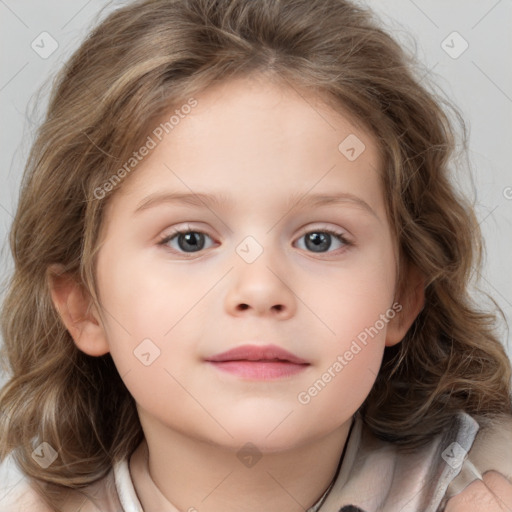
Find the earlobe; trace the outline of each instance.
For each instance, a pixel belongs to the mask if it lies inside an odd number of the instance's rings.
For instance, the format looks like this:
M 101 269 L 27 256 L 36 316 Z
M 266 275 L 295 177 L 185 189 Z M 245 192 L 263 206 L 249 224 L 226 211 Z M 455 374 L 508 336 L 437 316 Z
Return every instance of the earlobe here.
M 48 283 L 53 303 L 63 323 L 73 339 L 76 346 L 83 352 L 92 356 L 100 356 L 109 352 L 109 347 L 101 321 L 90 296 L 76 278 L 68 273 L 62 273 L 60 265 L 53 265 L 48 270 Z
M 425 281 L 424 277 L 416 267 L 411 265 L 408 270 L 406 282 L 400 295 L 396 301 L 403 307 L 398 314 L 388 324 L 386 335 L 386 346 L 392 346 L 398 344 L 403 338 L 423 308 L 425 301 Z

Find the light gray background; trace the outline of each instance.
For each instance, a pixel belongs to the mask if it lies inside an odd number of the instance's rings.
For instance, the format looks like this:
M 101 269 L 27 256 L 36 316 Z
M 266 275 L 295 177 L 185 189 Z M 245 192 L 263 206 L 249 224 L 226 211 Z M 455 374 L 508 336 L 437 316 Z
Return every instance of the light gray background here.
M 512 277 L 510 259 L 512 248 L 512 73 L 510 58 L 512 51 L 512 0 L 386 0 L 365 0 L 381 17 L 385 25 L 406 46 L 416 53 L 426 75 L 425 82 L 432 81 L 439 85 L 447 98 L 456 104 L 462 112 L 470 129 L 469 154 L 474 174 L 474 185 L 466 177 L 460 186 L 476 197 L 478 215 L 486 241 L 487 255 L 480 287 L 492 294 L 505 313 L 509 324 L 512 317 Z M 58 1 L 0 0 L 0 113 L 2 121 L 0 136 L 0 277 L 3 281 L 12 268 L 7 242 L 7 235 L 15 208 L 23 166 L 33 139 L 34 129 L 42 118 L 52 77 L 83 39 L 95 21 L 126 2 L 98 0 Z M 500 336 L 511 356 L 512 350 L 508 332 L 503 324 Z M 59 47 L 48 57 L 52 42 L 43 32 L 48 32 Z M 34 96 L 45 82 L 47 86 L 39 97 Z M 31 47 L 32 43 L 43 54 L 44 58 Z M 458 56 L 466 43 L 469 48 Z M 455 30 L 462 37 L 451 35 Z

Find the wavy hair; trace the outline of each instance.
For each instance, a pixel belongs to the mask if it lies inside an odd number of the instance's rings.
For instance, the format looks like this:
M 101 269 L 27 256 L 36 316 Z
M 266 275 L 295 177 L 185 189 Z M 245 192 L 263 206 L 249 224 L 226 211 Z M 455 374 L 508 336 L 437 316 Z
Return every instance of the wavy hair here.
M 317 94 L 332 108 L 347 111 L 376 137 L 384 160 L 381 177 L 389 219 L 399 251 L 398 289 L 407 285 L 406 267 L 415 266 L 425 278 L 425 305 L 401 343 L 385 350 L 381 372 L 360 411 L 365 424 L 377 437 L 407 446 L 426 442 L 445 427 L 457 411 L 463 410 L 485 423 L 500 414 L 511 414 L 510 363 L 496 335 L 497 315 L 478 306 L 469 289 L 482 264 L 482 238 L 471 202 L 456 189 L 452 172 L 456 133 L 444 108 L 450 105 L 420 81 L 414 59 L 386 32 L 371 12 L 345 0 L 147 0 L 134 2 L 109 14 L 89 35 L 56 78 L 46 115 L 28 158 L 9 243 L 15 264 L 2 311 L 3 354 L 10 377 L 0 394 L 0 459 L 12 452 L 23 473 L 38 481 L 78 490 L 106 475 L 114 462 L 128 457 L 144 437 L 134 402 L 117 371 L 110 354 L 95 358 L 80 352 L 60 319 L 49 293 L 49 269 L 56 264 L 75 278 L 99 305 L 94 271 L 98 236 L 106 204 L 123 184 L 100 200 L 94 194 L 142 144 L 163 114 L 219 81 L 261 73 L 270 80 Z M 44 440 L 57 450 L 60 458 L 44 470 L 30 456 L 35 445 Z M 452 108 L 464 130 L 461 116 Z

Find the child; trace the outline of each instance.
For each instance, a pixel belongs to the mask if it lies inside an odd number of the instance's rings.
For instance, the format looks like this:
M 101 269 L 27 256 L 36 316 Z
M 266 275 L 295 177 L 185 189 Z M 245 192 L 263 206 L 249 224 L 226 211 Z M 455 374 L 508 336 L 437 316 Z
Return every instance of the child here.
M 473 210 L 450 182 L 449 161 L 455 141 L 446 115 L 414 76 L 402 50 L 363 9 L 343 0 L 144 0 L 114 11 L 88 38 L 62 71 L 30 157 L 10 240 L 16 268 L 3 309 L 4 352 L 11 376 L 0 395 L 1 511 L 201 512 L 262 511 L 377 512 L 512 511 L 512 414 L 509 361 L 494 332 L 494 316 L 479 309 L 469 295 L 469 279 L 480 263 L 480 234 Z

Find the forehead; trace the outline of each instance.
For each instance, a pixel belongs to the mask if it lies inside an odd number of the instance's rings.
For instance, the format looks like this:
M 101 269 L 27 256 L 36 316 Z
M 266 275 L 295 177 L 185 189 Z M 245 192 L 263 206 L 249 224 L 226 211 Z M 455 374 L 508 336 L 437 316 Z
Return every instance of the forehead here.
M 113 202 L 124 201 L 139 202 L 142 197 L 165 187 L 181 192 L 218 192 L 222 195 L 231 189 L 246 201 L 253 196 L 256 205 L 264 200 L 269 204 L 275 195 L 276 200 L 301 197 L 310 193 L 326 193 L 335 187 L 346 192 L 365 196 L 365 200 L 384 215 L 384 207 L 381 195 L 379 173 L 381 165 L 381 156 L 373 135 L 343 109 L 335 110 L 324 102 L 322 97 L 301 89 L 261 78 L 247 77 L 219 83 L 194 96 L 196 104 L 193 108 L 184 110 L 171 127 L 168 119 L 181 108 L 174 106 L 154 127 L 167 127 L 168 131 L 125 181 L 120 199 L 114 195 Z
M 186 122 L 173 131 L 173 138 L 181 144 L 192 142 L 190 136 L 209 138 L 222 147 L 233 147 L 235 142 L 243 141 L 245 149 L 251 147 L 257 152 L 256 142 L 272 142 L 275 149 L 287 147 L 287 143 L 294 146 L 295 153 L 300 153 L 299 145 L 305 150 L 313 150 L 316 145 L 317 152 L 337 150 L 340 142 L 350 135 L 357 136 L 366 145 L 368 161 L 372 159 L 378 167 L 379 155 L 374 136 L 359 120 L 340 104 L 335 107 L 333 98 L 281 80 L 268 80 L 265 76 L 255 75 L 222 82 L 208 88 L 197 96 L 197 105 L 190 114 L 186 116 Z M 220 140 L 225 134 L 224 140 L 225 144 Z M 163 115 L 164 122 L 168 115 Z M 186 132 L 182 127 L 186 124 Z

